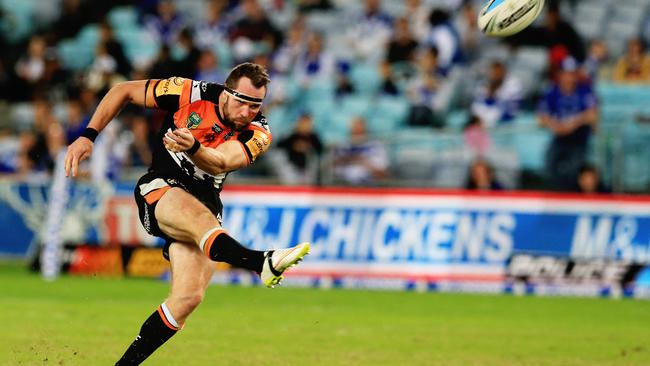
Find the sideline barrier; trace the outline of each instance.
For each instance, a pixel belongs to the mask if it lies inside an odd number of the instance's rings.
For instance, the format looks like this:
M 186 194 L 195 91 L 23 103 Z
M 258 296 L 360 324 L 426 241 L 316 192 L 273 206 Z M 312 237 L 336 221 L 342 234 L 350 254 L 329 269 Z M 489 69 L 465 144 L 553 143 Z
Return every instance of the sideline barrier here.
M 635 277 L 646 273 L 645 266 L 650 264 L 650 196 L 585 196 L 521 192 L 483 194 L 474 192 L 401 189 L 318 189 L 260 186 L 227 186 L 222 194 L 225 205 L 224 227 L 244 244 L 260 250 L 290 246 L 303 241 L 313 242 L 313 250 L 309 257 L 288 275 L 287 282 L 296 285 L 330 287 L 373 287 L 424 290 L 460 290 L 520 293 L 572 294 L 607 296 L 639 296 L 650 291 L 635 286 Z M 157 246 L 160 242 L 148 236 L 140 226 L 130 187 L 124 186 L 103 195 L 86 186 L 78 185 L 72 190 L 63 238 L 67 242 L 101 243 L 106 246 L 133 245 Z M 534 269 L 526 276 L 508 274 L 510 259 L 521 255 L 539 258 L 528 263 Z M 256 283 L 256 279 L 243 272 L 222 272 L 214 279 L 218 282 Z M 0 213 L 13 209 L 6 196 L 6 187 L 0 187 Z M 35 199 L 15 210 L 30 213 L 38 211 Z M 2 237 L 26 236 L 16 225 Z M 11 191 L 25 194 L 29 189 L 14 186 Z M 20 255 L 20 249 L 14 244 L 8 248 Z M 628 275 L 604 276 L 612 271 Z M 571 268 L 562 259 L 572 259 Z M 557 263 L 543 258 L 559 259 Z M 11 202 L 16 206 L 15 194 Z

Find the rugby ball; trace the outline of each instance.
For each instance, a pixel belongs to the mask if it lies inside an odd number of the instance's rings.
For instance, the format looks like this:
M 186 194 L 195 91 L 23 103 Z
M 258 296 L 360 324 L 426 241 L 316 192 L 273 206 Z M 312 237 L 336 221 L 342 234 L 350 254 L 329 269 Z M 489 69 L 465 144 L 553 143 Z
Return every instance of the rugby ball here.
M 484 4 L 478 16 L 478 26 L 481 31 L 487 35 L 492 36 L 507 36 L 515 34 L 530 25 L 536 19 L 543 9 L 544 0 L 487 0 Z

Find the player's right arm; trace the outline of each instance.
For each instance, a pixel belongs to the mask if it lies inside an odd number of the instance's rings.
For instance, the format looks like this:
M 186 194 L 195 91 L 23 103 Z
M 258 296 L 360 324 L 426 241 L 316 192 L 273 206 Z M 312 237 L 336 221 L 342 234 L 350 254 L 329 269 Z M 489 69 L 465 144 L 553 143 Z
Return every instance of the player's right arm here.
M 157 80 L 141 80 L 137 81 L 130 81 L 119 83 L 112 87 L 100 102 L 87 127 L 101 132 L 106 126 L 119 112 L 127 103 L 133 103 L 142 106 L 157 108 L 154 98 L 154 90 L 153 85 L 156 85 Z M 76 177 L 79 163 L 89 157 L 92 153 L 93 143 L 89 138 L 82 136 L 73 142 L 68 148 L 65 159 L 65 166 L 66 176 L 72 175 Z

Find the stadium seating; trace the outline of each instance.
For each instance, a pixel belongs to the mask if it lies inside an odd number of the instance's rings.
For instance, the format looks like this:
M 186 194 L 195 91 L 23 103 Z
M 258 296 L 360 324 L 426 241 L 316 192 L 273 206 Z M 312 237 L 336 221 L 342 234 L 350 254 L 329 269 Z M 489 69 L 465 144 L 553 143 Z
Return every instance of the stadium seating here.
M 327 144 L 335 144 L 348 139 L 350 120 L 357 116 L 366 117 L 370 134 L 388 143 L 395 164 L 410 178 L 425 174 L 428 184 L 451 184 L 437 179 L 436 161 L 425 167 L 416 168 L 414 148 L 423 148 L 438 158 L 444 156 L 454 161 L 466 161 L 467 157 L 457 152 L 463 147 L 462 128 L 467 120 L 475 88 L 490 62 L 497 59 L 507 62 L 509 73 L 518 77 L 523 84 L 525 100 L 524 109 L 509 125 L 498 126 L 490 131 L 494 147 L 516 155 L 515 168 L 541 172 L 544 167 L 544 156 L 550 137 L 549 132 L 538 127 L 534 110 L 535 100 L 542 88 L 548 63 L 546 49 L 527 46 L 511 49 L 495 39 L 483 38 L 478 46 L 480 57 L 453 69 L 438 91 L 436 111 L 447 122 L 441 131 L 407 128 L 407 118 L 410 102 L 405 93 L 406 78 L 396 78 L 400 96 L 385 96 L 380 91 L 382 81 L 378 64 L 355 58 L 349 45 L 348 32 L 355 25 L 352 21 L 362 10 L 363 2 L 335 0 L 333 10 L 307 12 L 305 18 L 308 29 L 322 32 L 326 51 L 333 55 L 337 62 L 349 65 L 348 77 L 355 90 L 351 95 L 335 95 L 335 79 L 313 81 L 306 85 L 290 75 L 271 75 L 275 85 L 280 85 L 282 104 L 272 103 L 265 112 L 271 121 L 276 139 L 289 133 L 300 113 L 311 113 L 316 128 Z M 650 114 L 650 87 L 613 84 L 600 80 L 596 85 L 600 102 L 601 128 L 595 139 L 593 156 L 608 176 L 621 176 L 618 188 L 640 190 L 650 179 L 644 173 L 632 174 L 628 167 L 644 158 L 641 140 L 645 130 L 635 121 Z M 564 2 L 560 10 L 586 40 L 602 37 L 608 46 L 612 59 L 621 54 L 629 37 L 639 35 L 650 41 L 650 0 L 594 0 L 576 2 L 574 6 Z M 136 7 L 120 5 L 109 11 L 107 17 L 129 60 L 138 68 L 155 60 L 160 46 L 139 23 Z M 0 0 L 0 7 L 8 16 L 1 21 L 10 42 L 25 41 L 35 30 L 36 25 L 55 20 L 52 9 L 60 9 L 61 0 L 42 2 L 35 0 Z M 87 24 L 75 37 L 60 41 L 56 46 L 64 68 L 82 73 L 92 64 L 98 40 L 98 24 Z M 173 0 L 177 8 L 192 24 L 201 20 L 208 4 L 204 1 Z M 213 46 L 223 72 L 227 71 L 234 63 L 233 48 L 226 41 Z M 404 14 L 405 2 L 398 0 L 382 0 L 382 9 L 393 17 Z M 28 107 L 17 105 L 11 107 L 11 118 L 25 122 L 30 120 Z M 429 6 L 449 6 L 449 0 L 423 0 Z M 610 161 L 623 161 L 620 174 L 612 174 Z M 475 0 L 477 8 L 483 1 Z M 401 164 L 406 161 L 414 164 Z

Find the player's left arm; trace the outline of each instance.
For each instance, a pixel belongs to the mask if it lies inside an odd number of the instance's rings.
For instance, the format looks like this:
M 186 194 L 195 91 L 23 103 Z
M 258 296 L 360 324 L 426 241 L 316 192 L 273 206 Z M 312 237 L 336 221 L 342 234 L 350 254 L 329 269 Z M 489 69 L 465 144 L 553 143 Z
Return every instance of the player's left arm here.
M 269 148 L 271 139 L 269 134 L 260 130 L 248 130 L 240 133 L 237 140 L 227 141 L 214 148 L 206 147 L 199 144 L 194 138 L 189 130 L 185 128 L 181 128 L 173 131 L 168 131 L 163 140 L 166 148 L 171 151 L 178 152 L 186 152 L 195 165 L 205 172 L 213 175 L 233 171 L 247 166 L 251 164 Z

